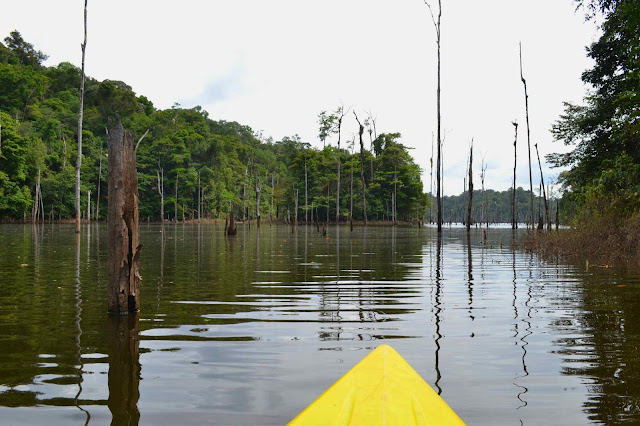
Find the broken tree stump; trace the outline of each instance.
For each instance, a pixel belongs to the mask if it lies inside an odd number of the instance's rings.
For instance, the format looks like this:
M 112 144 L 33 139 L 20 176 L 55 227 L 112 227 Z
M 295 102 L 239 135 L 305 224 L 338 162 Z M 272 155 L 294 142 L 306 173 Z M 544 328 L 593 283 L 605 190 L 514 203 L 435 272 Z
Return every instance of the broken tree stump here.
M 125 314 L 138 311 L 140 306 L 139 295 L 141 277 L 139 273 L 139 256 L 141 247 L 139 241 L 138 182 L 136 168 L 136 156 L 132 131 L 125 131 L 119 116 L 116 116 L 116 123 L 109 132 L 108 141 L 108 167 L 109 173 L 108 186 L 108 313 Z
M 230 214 L 228 227 L 227 227 L 226 231 L 229 236 L 237 235 L 237 226 L 235 223 L 234 211 L 231 208 Z

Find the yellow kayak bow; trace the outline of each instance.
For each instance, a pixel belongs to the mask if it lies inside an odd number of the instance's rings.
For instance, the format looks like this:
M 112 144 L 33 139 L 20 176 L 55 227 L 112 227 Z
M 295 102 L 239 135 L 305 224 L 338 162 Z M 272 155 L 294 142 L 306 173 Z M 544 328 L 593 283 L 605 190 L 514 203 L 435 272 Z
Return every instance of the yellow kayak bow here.
M 465 425 L 462 421 L 448 405 L 393 348 L 387 345 L 381 345 L 364 358 L 295 418 L 291 421 L 289 425 L 417 425 Z

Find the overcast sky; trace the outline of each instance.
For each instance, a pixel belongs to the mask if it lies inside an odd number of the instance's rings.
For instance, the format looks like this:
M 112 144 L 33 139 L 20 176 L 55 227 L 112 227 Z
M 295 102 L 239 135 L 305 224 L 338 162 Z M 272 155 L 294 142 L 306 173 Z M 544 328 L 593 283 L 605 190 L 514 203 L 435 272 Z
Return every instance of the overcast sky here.
M 96 79 L 123 80 L 139 95 L 145 95 L 159 108 L 170 108 L 176 101 L 183 107 L 202 106 L 214 120 L 237 121 L 276 139 L 297 134 L 305 141 L 319 147 L 317 117 L 321 110 L 332 110 L 342 103 L 364 117 L 369 110 L 377 119 L 377 132 L 401 132 L 403 144 L 413 148 L 412 155 L 424 170 L 423 179 L 428 192 L 432 138 L 436 128 L 436 48 L 434 27 L 424 0 L 239 0 L 233 1 L 89 0 L 86 73 Z M 533 162 L 536 158 L 533 143 L 538 143 L 541 156 L 566 149 L 558 142 L 552 142 L 550 127 L 563 110 L 563 101 L 581 102 L 586 92 L 579 76 L 590 64 L 584 48 L 597 38 L 596 24 L 586 21 L 572 0 L 442 0 L 442 115 L 444 132 L 444 190 L 447 195 L 461 193 L 470 140 L 474 139 L 475 188 L 480 188 L 480 162 L 483 157 L 487 167 L 485 187 L 501 190 L 510 188 L 513 170 L 513 120 L 519 121 L 517 185 L 528 188 L 527 146 L 523 87 L 519 77 L 518 43 L 522 41 L 524 74 L 528 86 Z M 45 64 L 50 66 L 66 60 L 80 66 L 83 25 L 83 0 L 23 0 L 3 3 L 0 21 L 1 38 L 16 28 L 29 43 L 50 56 Z M 346 125 L 343 141 L 358 134 L 352 114 Z M 546 184 L 557 176 L 558 170 L 544 168 Z M 541 178 L 535 162 L 534 187 Z

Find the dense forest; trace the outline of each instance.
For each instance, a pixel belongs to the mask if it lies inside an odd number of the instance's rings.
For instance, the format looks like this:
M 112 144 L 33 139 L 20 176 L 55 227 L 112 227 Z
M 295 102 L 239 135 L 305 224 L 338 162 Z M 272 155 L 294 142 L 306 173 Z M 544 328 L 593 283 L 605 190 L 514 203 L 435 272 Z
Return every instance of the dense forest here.
M 511 188 L 505 191 L 497 191 L 489 189 L 473 191 L 473 204 L 471 218 L 472 224 L 478 224 L 512 223 L 512 204 L 513 190 Z M 466 191 L 459 195 L 442 197 L 443 213 L 443 219 L 445 223 L 467 223 L 469 193 Z M 556 209 L 559 213 L 558 220 L 564 224 L 571 216 L 572 211 L 563 211 L 561 205 L 557 204 L 558 200 L 547 193 L 549 205 L 549 220 L 545 217 L 544 198 L 534 191 L 534 217 L 536 225 L 542 217 L 544 224 L 548 221 L 555 224 L 556 218 Z M 516 190 L 516 222 L 523 223 L 530 221 L 530 191 L 518 186 Z M 433 211 L 427 210 L 428 220 L 435 220 L 435 207 Z
M 564 186 L 561 207 L 573 212 L 573 232 L 538 237 L 539 250 L 554 255 L 567 255 L 608 265 L 621 260 L 640 266 L 640 0 L 576 0 L 579 8 L 585 11 L 587 20 L 597 20 L 601 32 L 600 37 L 587 48 L 588 55 L 593 61 L 593 66 L 582 73 L 582 79 L 589 91 L 582 105 L 566 103 L 564 112 L 552 129 L 555 139 L 571 147 L 569 153 L 549 155 L 548 159 L 552 164 L 568 168 L 559 174 L 559 183 Z
M 639 213 L 640 205 L 640 0 L 578 0 L 578 4 L 587 12 L 587 19 L 602 20 L 600 38 L 587 48 L 588 56 L 593 60 L 594 66 L 583 73 L 582 80 L 590 90 L 583 105 L 566 104 L 564 113 L 554 125 L 552 130 L 556 140 L 573 147 L 569 153 L 549 155 L 548 159 L 552 164 L 570 168 L 560 174 L 559 179 L 565 190 L 563 200 L 568 205 L 572 205 L 579 213 L 579 217 L 594 219 L 594 215 L 612 215 L 618 218 L 627 219 Z
M 315 218 L 335 220 L 337 210 L 340 220 L 365 220 L 363 207 L 365 199 L 368 219 L 413 221 L 426 215 L 428 201 L 420 177 L 420 171 L 398 133 L 377 133 L 372 119 L 339 106 L 334 112 L 321 112 L 318 117 L 319 138 L 325 143 L 323 149 L 317 149 L 297 136 L 285 137 L 278 141 L 263 137 L 246 125 L 211 119 L 202 107 L 184 108 L 177 104 L 166 110 L 156 109 L 150 99 L 135 93 L 125 82 L 108 80 L 100 81 L 88 77 L 85 81 L 81 183 L 83 217 L 105 219 L 107 208 L 106 135 L 116 112 L 139 141 L 137 153 L 141 219 L 159 220 L 163 210 L 165 219 L 174 220 L 224 217 L 232 208 L 238 218 L 269 217 L 303 221 Z M 22 38 L 18 31 L 13 31 L 0 46 L 0 220 L 71 218 L 75 216 L 75 174 L 81 69 L 67 62 L 51 67 L 41 65 L 47 56 Z M 350 140 L 339 133 L 343 120 L 357 120 L 361 133 Z

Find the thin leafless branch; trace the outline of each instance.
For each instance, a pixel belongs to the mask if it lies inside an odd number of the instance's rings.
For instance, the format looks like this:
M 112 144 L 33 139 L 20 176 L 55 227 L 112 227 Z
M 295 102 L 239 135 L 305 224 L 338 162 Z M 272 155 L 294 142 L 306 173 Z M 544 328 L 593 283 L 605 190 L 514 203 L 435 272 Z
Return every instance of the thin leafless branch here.
M 137 153 L 138 148 L 140 144 L 146 135 L 149 133 L 150 129 L 147 129 L 145 133 L 141 136 L 137 143 L 135 147 L 135 152 Z

